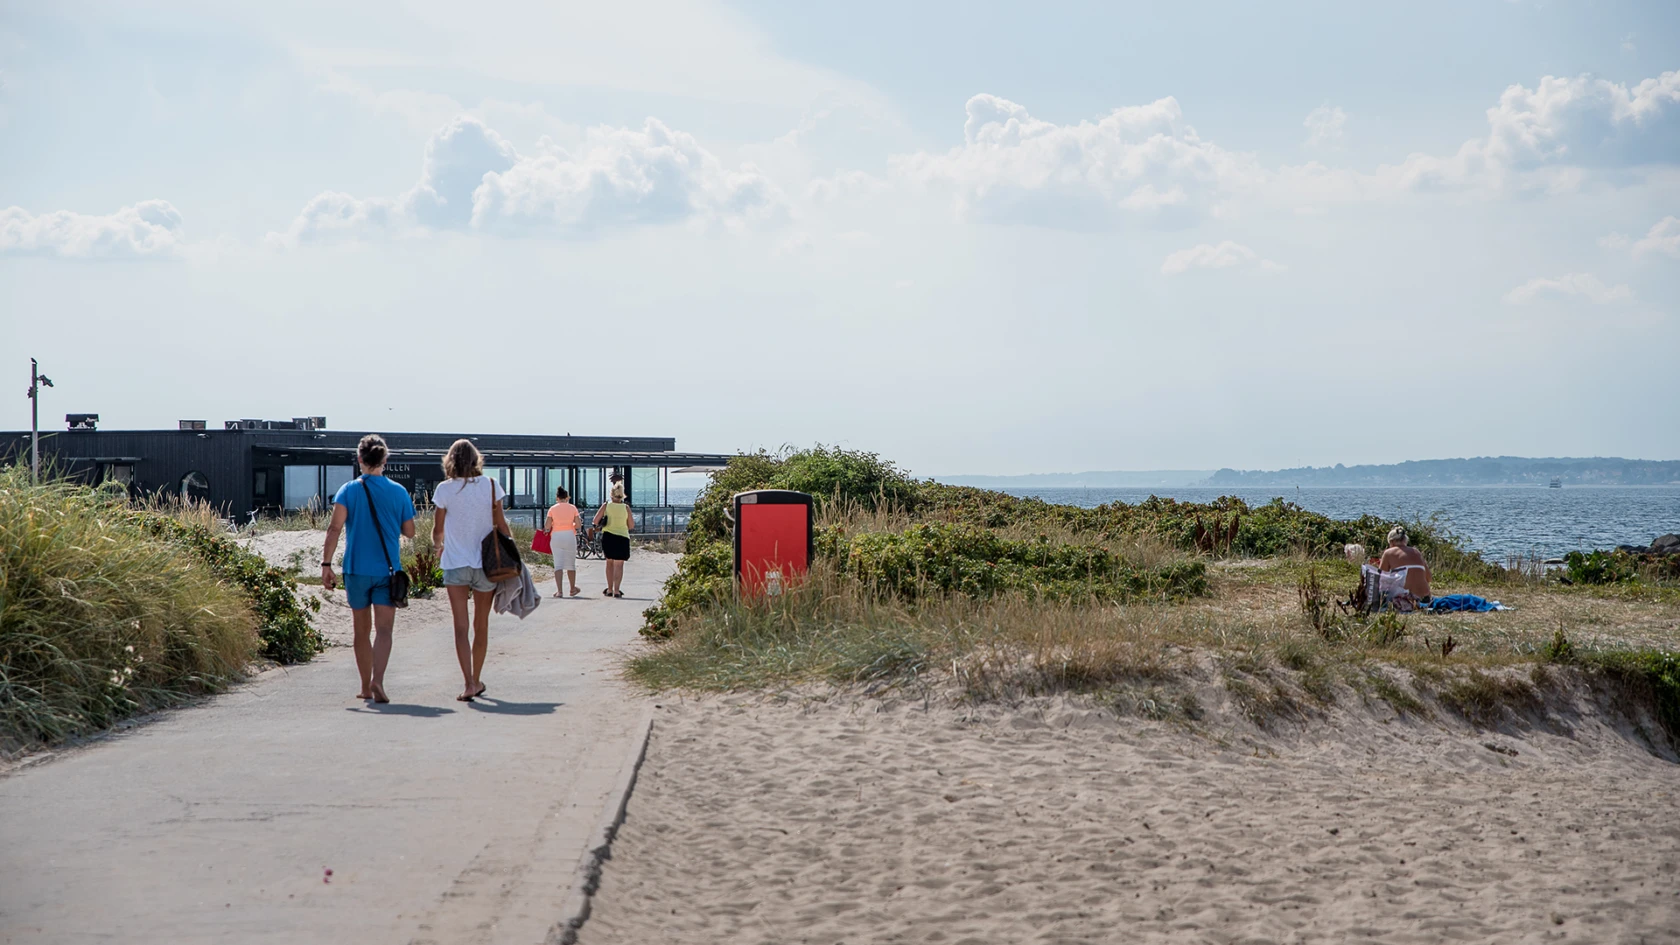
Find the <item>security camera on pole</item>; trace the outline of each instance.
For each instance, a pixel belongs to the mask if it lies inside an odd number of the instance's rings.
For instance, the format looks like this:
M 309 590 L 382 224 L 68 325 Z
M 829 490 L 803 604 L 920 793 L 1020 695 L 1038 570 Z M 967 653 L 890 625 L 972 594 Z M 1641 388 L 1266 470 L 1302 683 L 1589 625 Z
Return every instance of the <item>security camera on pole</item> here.
M 37 360 L 31 357 L 31 380 L 28 395 L 31 401 L 32 419 L 31 464 L 33 480 L 38 483 L 40 478 L 39 434 L 38 423 L 39 387 L 54 387 L 53 382 L 46 376 L 39 374 Z

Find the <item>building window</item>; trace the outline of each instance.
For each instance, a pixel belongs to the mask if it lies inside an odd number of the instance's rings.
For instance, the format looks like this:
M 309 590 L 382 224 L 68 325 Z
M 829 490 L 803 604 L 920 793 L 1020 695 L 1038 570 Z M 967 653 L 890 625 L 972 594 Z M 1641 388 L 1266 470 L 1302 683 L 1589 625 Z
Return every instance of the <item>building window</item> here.
M 517 467 L 509 469 L 509 481 L 506 485 L 510 503 L 507 507 L 514 508 L 534 507 L 541 499 L 540 493 L 540 468 Z
M 197 501 L 208 501 L 210 485 L 208 479 L 202 472 L 192 471 L 184 475 L 179 482 L 179 490 L 182 498 Z
M 605 477 L 602 469 L 598 467 L 585 467 L 578 470 L 578 482 L 576 491 L 581 500 L 578 504 L 585 507 L 595 507 L 603 503 L 602 492 L 603 481 Z
M 320 474 L 321 466 L 284 466 L 283 485 L 283 506 L 287 511 L 304 509 L 313 506 L 319 508 Z
M 631 499 L 634 505 L 641 507 L 664 505 L 660 494 L 659 469 L 655 467 L 632 467 L 630 471 L 629 483 Z
M 549 503 L 555 502 L 556 489 L 564 488 L 570 493 L 572 488 L 569 482 L 569 469 L 561 467 L 549 467 L 547 471 L 546 488 L 544 502 Z
M 268 492 L 268 470 L 264 469 L 253 470 L 253 498 L 259 501 L 265 500 Z
M 126 487 L 131 486 L 134 480 L 134 465 L 125 463 L 112 463 L 105 466 L 103 481 L 120 484 Z
M 322 499 L 322 508 L 330 507 L 340 488 L 354 479 L 356 474 L 355 466 L 323 466 L 324 477 Z

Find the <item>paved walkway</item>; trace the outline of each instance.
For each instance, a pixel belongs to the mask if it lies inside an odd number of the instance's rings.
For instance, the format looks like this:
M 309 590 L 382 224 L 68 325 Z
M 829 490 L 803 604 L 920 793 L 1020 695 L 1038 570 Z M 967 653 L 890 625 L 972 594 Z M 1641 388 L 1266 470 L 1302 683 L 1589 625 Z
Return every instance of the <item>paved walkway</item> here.
M 494 615 L 485 677 L 489 698 L 470 704 L 453 700 L 462 686 L 445 611 L 401 613 L 387 685 L 393 703 L 376 709 L 353 698 L 358 685 L 351 651 L 342 647 L 305 666 L 273 671 L 200 707 L 162 713 L 146 725 L 0 778 L 0 943 L 330 943 L 392 945 L 542 942 L 559 917 L 572 875 L 645 714 L 645 703 L 616 679 L 613 650 L 633 642 L 640 615 L 673 565 L 671 556 L 639 555 L 628 567 L 625 600 L 603 599 L 600 562 L 580 562 L 585 598 L 545 601 L 527 620 Z M 334 607 L 326 619 L 348 621 L 347 611 Z

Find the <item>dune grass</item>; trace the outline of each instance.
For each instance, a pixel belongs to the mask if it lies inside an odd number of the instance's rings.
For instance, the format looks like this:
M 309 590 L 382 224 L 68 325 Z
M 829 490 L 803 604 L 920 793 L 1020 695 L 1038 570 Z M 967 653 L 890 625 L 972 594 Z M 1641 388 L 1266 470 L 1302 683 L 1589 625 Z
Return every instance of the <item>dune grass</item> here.
M 189 548 L 153 533 L 121 492 L 99 491 L 60 482 L 30 483 L 27 470 L 14 465 L 0 470 L 0 741 L 16 747 L 45 743 L 105 727 L 123 717 L 221 689 L 241 675 L 260 650 L 259 619 L 241 589 L 224 581 Z
M 655 643 L 628 658 L 628 675 L 652 689 L 741 690 L 820 684 L 867 687 L 934 686 L 970 699 L 1005 700 L 1061 692 L 1084 692 L 1150 718 L 1199 719 L 1210 700 L 1228 703 L 1257 724 L 1305 718 L 1349 697 L 1411 717 L 1449 712 L 1481 726 L 1535 712 L 1543 691 L 1566 680 L 1608 684 L 1649 711 L 1674 740 L 1680 733 L 1680 585 L 1638 580 L 1565 587 L 1537 561 L 1515 561 L 1505 568 L 1466 551 L 1441 522 L 1406 523 L 1433 569 L 1437 593 L 1464 592 L 1501 600 L 1516 610 L 1474 614 L 1358 616 L 1335 606 L 1358 585 L 1358 569 L 1340 556 L 1344 542 L 1380 547 L 1391 523 L 1369 516 L 1344 523 L 1280 501 L 1252 507 L 1232 498 L 1197 504 L 1155 499 L 1083 509 L 981 490 L 912 482 L 875 455 L 820 450 L 750 456 L 716 476 L 698 501 L 685 553 L 642 632 Z M 816 560 L 805 582 L 777 599 L 736 599 L 725 506 L 730 491 L 765 486 L 805 488 L 817 497 Z

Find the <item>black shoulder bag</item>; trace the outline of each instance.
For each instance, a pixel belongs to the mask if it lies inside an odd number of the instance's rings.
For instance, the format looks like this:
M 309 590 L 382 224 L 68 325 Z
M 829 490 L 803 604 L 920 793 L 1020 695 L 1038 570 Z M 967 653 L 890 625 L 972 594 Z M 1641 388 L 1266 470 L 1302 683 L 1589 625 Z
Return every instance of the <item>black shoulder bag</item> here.
M 404 570 L 395 568 L 389 554 L 388 546 L 384 543 L 382 530 L 378 520 L 373 496 L 364 478 L 357 477 L 363 487 L 369 506 L 369 511 L 382 552 L 385 557 L 390 575 L 389 580 L 389 596 L 394 607 L 403 608 L 407 607 L 410 587 L 410 578 Z

